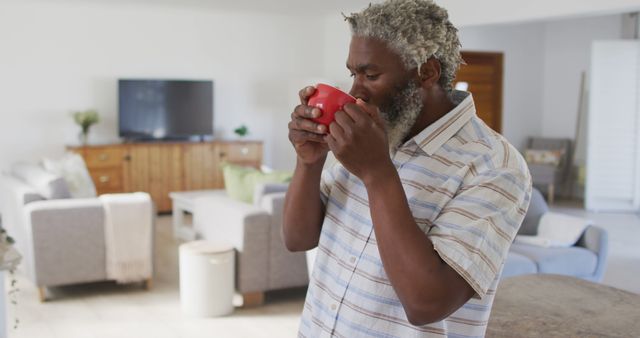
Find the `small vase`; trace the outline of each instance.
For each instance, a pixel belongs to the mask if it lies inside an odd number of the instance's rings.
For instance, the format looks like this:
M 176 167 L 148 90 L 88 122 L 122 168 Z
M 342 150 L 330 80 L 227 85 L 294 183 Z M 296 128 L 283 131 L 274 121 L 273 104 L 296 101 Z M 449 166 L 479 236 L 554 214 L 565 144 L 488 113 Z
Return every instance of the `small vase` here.
M 80 144 L 83 146 L 86 146 L 88 143 L 88 132 L 80 132 L 78 137 L 79 137 Z

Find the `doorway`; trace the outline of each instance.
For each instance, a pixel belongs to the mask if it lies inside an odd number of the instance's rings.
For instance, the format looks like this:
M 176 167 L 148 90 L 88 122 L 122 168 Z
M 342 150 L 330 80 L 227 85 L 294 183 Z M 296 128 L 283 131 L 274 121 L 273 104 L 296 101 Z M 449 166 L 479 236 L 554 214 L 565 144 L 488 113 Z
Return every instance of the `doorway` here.
M 503 80 L 503 53 L 491 52 L 484 52 L 462 51 L 461 54 L 466 63 L 461 66 L 453 83 L 455 88 L 471 92 L 473 96 L 477 112 L 478 117 L 484 121 L 487 125 L 498 133 L 502 133 L 502 112 Z

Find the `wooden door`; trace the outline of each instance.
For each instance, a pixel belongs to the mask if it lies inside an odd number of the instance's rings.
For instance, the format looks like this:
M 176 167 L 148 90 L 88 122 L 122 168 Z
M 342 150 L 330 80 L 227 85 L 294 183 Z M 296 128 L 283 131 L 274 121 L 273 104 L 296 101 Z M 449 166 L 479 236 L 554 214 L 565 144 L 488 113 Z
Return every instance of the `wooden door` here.
M 467 91 L 471 92 L 473 96 L 478 116 L 490 127 L 501 134 L 502 122 L 503 71 L 503 53 L 487 52 L 476 52 L 464 51 L 460 53 L 467 64 L 461 66 L 454 81 L 454 87 L 460 82 L 465 82 L 469 85 Z

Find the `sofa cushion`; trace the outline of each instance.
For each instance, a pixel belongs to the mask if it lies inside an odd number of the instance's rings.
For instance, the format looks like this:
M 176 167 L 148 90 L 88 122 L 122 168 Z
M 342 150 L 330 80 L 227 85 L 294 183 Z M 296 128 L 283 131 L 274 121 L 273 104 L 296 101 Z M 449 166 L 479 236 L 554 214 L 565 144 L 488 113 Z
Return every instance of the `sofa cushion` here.
M 556 167 L 560 165 L 562 158 L 563 160 L 564 150 L 562 149 L 549 150 L 543 149 L 525 149 L 525 159 L 528 164 L 541 164 L 548 165 Z
M 537 273 L 537 267 L 535 263 L 529 258 L 525 256 L 509 250 L 502 273 L 502 278 L 526 274 L 533 274 Z
M 513 243 L 511 247 L 511 251 L 527 257 L 535 262 L 538 268 L 538 273 L 546 273 L 576 276 L 588 276 L 594 274 L 597 264 L 597 255 L 593 252 L 587 249 L 580 247 L 558 248 L 543 248 L 530 245 Z
M 519 235 L 536 235 L 539 223 L 542 215 L 549 211 L 547 204 L 542 195 L 537 189 L 533 188 L 532 190 L 531 199 L 528 209 L 521 226 L 518 232 Z
M 246 203 L 253 203 L 253 199 L 255 188 L 257 184 L 272 183 L 285 183 L 291 180 L 292 174 L 288 172 L 283 172 L 277 171 L 266 173 L 251 167 L 242 166 L 226 163 L 222 165 L 225 187 L 225 189 L 230 197 Z
M 83 159 L 80 155 L 74 153 L 68 152 L 58 159 L 43 158 L 42 163 L 45 169 L 46 170 L 64 178 L 68 186 L 70 193 L 73 198 L 89 198 L 96 197 L 97 194 L 95 186 Z
M 67 184 L 63 177 L 54 174 L 47 171 L 41 166 L 35 164 L 21 162 L 11 166 L 11 174 L 15 177 L 23 181 L 32 187 L 42 196 L 46 199 L 62 199 L 71 197 Z

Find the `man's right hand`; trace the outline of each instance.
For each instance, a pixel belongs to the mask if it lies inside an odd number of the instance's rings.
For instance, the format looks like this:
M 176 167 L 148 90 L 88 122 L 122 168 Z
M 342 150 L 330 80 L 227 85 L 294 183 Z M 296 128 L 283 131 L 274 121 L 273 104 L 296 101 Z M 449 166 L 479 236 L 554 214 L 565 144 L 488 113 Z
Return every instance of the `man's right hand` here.
M 316 88 L 311 85 L 300 90 L 299 95 L 301 104 L 296 107 L 291 115 L 291 120 L 288 125 L 289 131 L 289 138 L 295 149 L 299 160 L 306 164 L 315 164 L 324 161 L 329 150 L 327 143 L 324 140 L 324 136 L 327 132 L 327 127 L 310 120 L 321 116 L 321 110 L 315 107 L 308 106 L 308 99 L 315 92 Z

